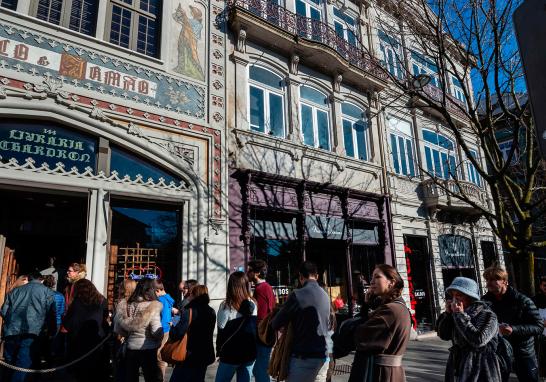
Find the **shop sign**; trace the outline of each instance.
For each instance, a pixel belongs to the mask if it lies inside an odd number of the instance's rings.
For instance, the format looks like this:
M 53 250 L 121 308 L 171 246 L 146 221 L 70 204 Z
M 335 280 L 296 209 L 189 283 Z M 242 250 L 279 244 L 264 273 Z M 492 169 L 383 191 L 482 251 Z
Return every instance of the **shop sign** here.
M 250 223 L 252 228 L 252 232 L 253 236 L 258 237 L 277 239 L 286 239 L 297 240 L 297 233 L 296 229 L 295 218 L 291 220 L 287 221 L 274 221 L 268 220 L 250 219 Z
M 345 220 L 339 218 L 316 215 L 306 215 L 306 225 L 307 233 L 309 238 L 340 240 L 345 238 Z
M 441 235 L 439 238 L 439 246 L 441 263 L 443 267 L 458 268 L 469 268 L 474 267 L 472 257 L 471 244 L 470 239 L 457 235 Z
M 62 163 L 68 171 L 75 166 L 81 173 L 88 167 L 95 169 L 96 156 L 95 151 L 96 141 L 71 131 L 50 125 L 30 124 L 11 124 L 0 124 L 0 156 L 4 162 L 14 157 L 19 163 L 23 163 L 28 158 L 32 158 L 38 167 L 46 162 L 50 168 L 56 167 L 57 163 Z

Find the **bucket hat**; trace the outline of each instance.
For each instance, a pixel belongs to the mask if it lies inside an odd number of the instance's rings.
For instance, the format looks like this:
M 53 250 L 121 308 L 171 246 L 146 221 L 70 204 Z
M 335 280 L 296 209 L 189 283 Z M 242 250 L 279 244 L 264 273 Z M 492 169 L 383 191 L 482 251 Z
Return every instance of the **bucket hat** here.
M 455 290 L 460 292 L 476 300 L 480 300 L 478 284 L 472 279 L 464 277 L 456 277 L 448 288 L 446 288 L 446 292 L 451 292 L 449 291 Z

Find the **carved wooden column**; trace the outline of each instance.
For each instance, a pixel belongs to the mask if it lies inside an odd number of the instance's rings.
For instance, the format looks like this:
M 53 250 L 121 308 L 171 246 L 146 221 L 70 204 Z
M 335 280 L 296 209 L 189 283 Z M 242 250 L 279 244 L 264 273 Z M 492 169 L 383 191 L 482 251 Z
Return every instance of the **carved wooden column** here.
M 243 243 L 244 247 L 244 261 L 245 269 L 248 262 L 250 253 L 249 253 L 251 237 L 252 235 L 250 225 L 250 216 L 251 204 L 249 199 L 250 197 L 250 189 L 251 185 L 252 175 L 249 171 L 241 172 L 239 179 L 242 201 L 241 211 L 242 219 L 241 236 L 240 238 Z
M 345 242 L 346 260 L 347 293 L 349 312 L 349 316 L 352 317 L 354 313 L 353 294 L 352 266 L 351 259 L 352 233 L 351 228 L 349 225 L 348 200 L 349 196 L 349 191 L 345 190 L 340 196 L 342 215 L 345 222 L 346 236 Z
M 297 219 L 297 232 L 299 248 L 302 259 L 304 262 L 306 259 L 306 244 L 308 239 L 307 235 L 305 218 L 306 214 L 305 209 L 305 204 L 306 182 L 302 180 L 296 189 L 299 213 Z

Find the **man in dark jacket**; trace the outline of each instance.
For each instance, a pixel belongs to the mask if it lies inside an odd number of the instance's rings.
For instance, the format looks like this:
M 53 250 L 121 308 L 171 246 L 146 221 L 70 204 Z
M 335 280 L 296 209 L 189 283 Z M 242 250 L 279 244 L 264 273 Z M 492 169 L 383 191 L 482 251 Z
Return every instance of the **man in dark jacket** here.
M 5 321 L 3 334 L 4 338 L 4 358 L 7 363 L 24 368 L 30 368 L 37 364 L 37 357 L 38 337 L 44 324 L 48 325 L 50 336 L 56 333 L 55 301 L 53 291 L 42 284 L 41 274 L 36 271 L 28 275 L 29 283 L 14 289 L 8 294 L 0 312 Z M 15 382 L 25 381 L 26 373 L 14 372 L 10 375 L 4 374 L 1 380 Z
M 534 346 L 534 337 L 539 335 L 543 329 L 543 322 L 535 305 L 532 300 L 508 285 L 508 273 L 501 267 L 490 267 L 484 271 L 484 277 L 487 282 L 488 293 L 484 295 L 483 300 L 488 301 L 492 304 L 491 308 L 497 316 L 499 324 L 499 332 L 508 339 L 513 348 L 515 361 L 514 370 L 520 382 L 531 382 L 538 381 L 538 366 Z M 503 380 L 508 380 L 508 376 L 504 375 Z
M 294 291 L 288 298 L 286 302 L 272 321 L 272 326 L 275 331 L 292 324 L 294 333 L 291 351 L 291 357 L 286 382 L 302 382 L 325 381 L 329 363 L 327 344 L 327 339 L 329 328 L 330 306 L 330 300 L 327 294 L 317 283 L 318 275 L 317 267 L 314 263 L 307 261 L 300 266 L 299 273 L 299 278 L 303 287 Z

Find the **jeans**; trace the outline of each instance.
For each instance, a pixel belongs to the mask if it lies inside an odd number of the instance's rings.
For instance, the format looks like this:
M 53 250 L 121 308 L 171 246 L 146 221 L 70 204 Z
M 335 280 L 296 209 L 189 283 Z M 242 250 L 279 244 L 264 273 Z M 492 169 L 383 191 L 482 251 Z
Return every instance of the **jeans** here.
M 329 364 L 329 358 L 308 358 L 304 359 L 293 357 L 291 357 L 286 382 L 322 382 L 326 381 Z
M 184 364 L 175 365 L 169 382 L 204 382 L 207 370 L 207 366 L 188 366 Z
M 20 335 L 6 336 L 4 340 L 4 360 L 9 364 L 24 368 L 31 368 L 36 365 L 39 353 L 39 345 L 38 336 L 31 334 Z M 31 374 L 16 371 L 12 371 L 5 369 L 1 380 L 8 382 L 22 382 L 26 380 L 27 376 L 30 378 Z
M 125 382 L 139 382 L 139 369 L 141 366 L 143 373 L 145 382 L 163 382 L 162 374 L 157 361 L 157 348 L 153 349 L 139 350 L 127 350 L 125 360 Z
M 246 363 L 237 365 L 233 364 L 229 364 L 221 362 L 219 364 L 215 380 L 215 382 L 230 382 L 236 372 L 237 375 L 236 380 L 238 382 L 250 382 L 251 378 L 254 361 Z
M 266 346 L 258 342 L 257 347 L 257 357 L 253 369 L 253 373 L 256 382 L 270 382 L 271 379 L 268 373 L 268 368 L 270 357 L 272 351 L 272 347 Z
M 515 359 L 514 368 L 513 372 L 517 375 L 519 382 L 538 382 L 538 365 L 537 360 L 535 356 L 529 357 L 516 357 Z

